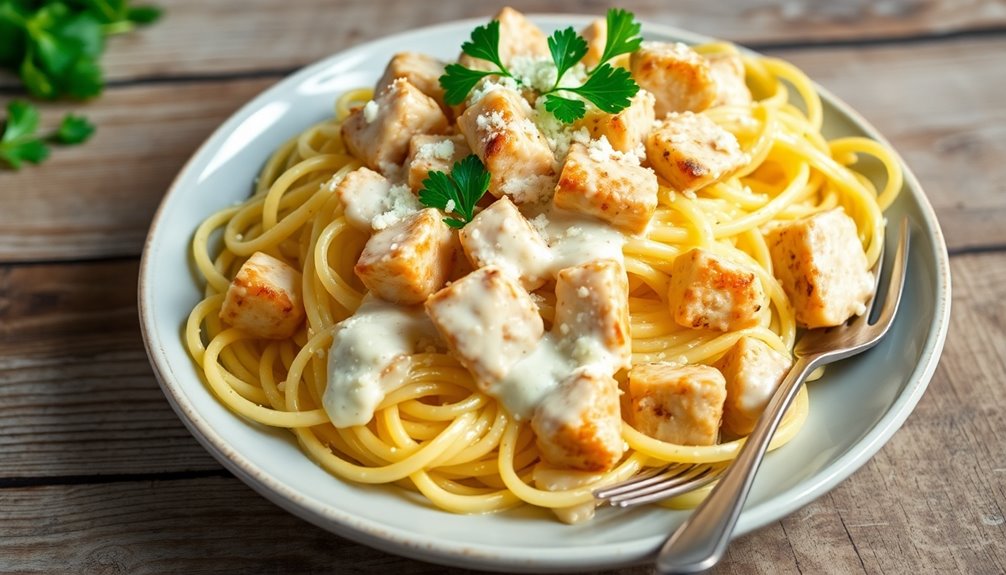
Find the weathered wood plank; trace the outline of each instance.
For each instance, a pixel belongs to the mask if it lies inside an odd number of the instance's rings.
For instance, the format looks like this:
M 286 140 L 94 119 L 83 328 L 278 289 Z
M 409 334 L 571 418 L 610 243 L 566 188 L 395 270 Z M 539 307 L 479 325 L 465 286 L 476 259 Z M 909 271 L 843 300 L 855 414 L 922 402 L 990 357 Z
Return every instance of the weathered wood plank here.
M 94 139 L 83 146 L 58 150 L 46 164 L 16 173 L 0 171 L 0 261 L 58 260 L 139 254 L 151 215 L 173 177 L 196 147 L 228 114 L 275 80 L 249 80 L 143 85 L 114 89 L 84 109 L 100 127 Z M 1000 224 L 1006 217 L 1006 164 L 1000 160 L 1006 152 L 1006 67 L 1006 38 L 905 46 L 829 49 L 783 54 L 860 111 L 888 137 L 918 175 L 938 212 L 951 248 L 1006 244 L 1006 228 Z M 53 122 L 67 106 L 46 106 L 45 116 Z
M 405 0 L 301 0 L 283 3 L 266 0 L 229 0 L 206 2 L 199 0 L 164 0 L 157 2 L 167 10 L 162 21 L 137 33 L 114 38 L 103 62 L 108 78 L 117 81 L 139 78 L 218 74 L 296 68 L 365 40 L 459 18 L 488 17 L 497 9 L 489 5 L 462 0 L 442 0 L 434 3 Z M 752 1 L 743 4 L 714 2 L 691 3 L 686 7 L 657 0 L 623 0 L 617 4 L 636 12 L 642 19 L 746 43 L 793 43 L 950 33 L 965 30 L 982 30 L 1006 25 L 1006 9 L 1000 1 L 984 0 L 963 3 L 946 0 L 894 0 L 882 3 L 818 0 L 807 2 Z M 608 4 L 575 0 L 515 0 L 508 3 L 526 12 L 601 14 Z M 0 80 L 0 85 L 12 85 L 17 81 L 9 76 Z
M 0 439 L 0 478 L 102 475 L 217 469 L 219 465 L 189 434 L 169 406 L 154 379 L 141 342 L 136 309 L 135 285 L 138 266 L 134 260 L 57 266 L 21 266 L 0 268 Z
M 139 254 L 151 217 L 171 181 L 200 143 L 235 109 L 274 82 L 273 78 L 224 82 L 140 86 L 107 92 L 101 99 L 86 106 L 63 104 L 42 106 L 46 121 L 53 123 L 67 110 L 86 114 L 99 127 L 94 137 L 83 146 L 56 149 L 45 165 L 27 167 L 16 173 L 0 169 L 0 261 L 66 260 Z

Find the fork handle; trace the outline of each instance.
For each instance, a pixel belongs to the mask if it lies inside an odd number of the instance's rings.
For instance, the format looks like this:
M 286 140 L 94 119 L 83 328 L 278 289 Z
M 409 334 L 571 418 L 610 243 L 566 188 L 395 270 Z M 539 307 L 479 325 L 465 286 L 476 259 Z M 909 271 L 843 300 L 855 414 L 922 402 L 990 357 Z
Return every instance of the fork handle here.
M 822 364 L 820 354 L 798 358 L 773 395 L 736 458 L 704 501 L 672 535 L 662 547 L 657 557 L 656 565 L 658 573 L 677 574 L 699 573 L 711 568 L 722 558 L 751 487 L 757 470 L 771 440 L 787 409 L 791 405 L 803 383 L 812 371 Z

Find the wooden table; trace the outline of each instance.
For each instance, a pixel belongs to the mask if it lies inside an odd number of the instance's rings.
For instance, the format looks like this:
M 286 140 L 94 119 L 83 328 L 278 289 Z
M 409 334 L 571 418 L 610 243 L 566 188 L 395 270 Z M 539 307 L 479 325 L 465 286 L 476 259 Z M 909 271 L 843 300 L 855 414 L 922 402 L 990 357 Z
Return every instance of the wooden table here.
M 237 107 L 296 68 L 361 41 L 434 22 L 490 14 L 495 8 L 461 0 L 221 0 L 160 0 L 168 14 L 153 28 L 112 40 L 104 62 L 109 85 L 105 95 L 92 103 L 44 105 L 44 119 L 53 124 L 65 110 L 81 110 L 100 126 L 95 138 L 82 147 L 57 150 L 45 165 L 0 174 L 0 572 L 76 573 L 359 572 L 441 573 L 440 567 L 391 556 L 333 536 L 278 509 L 229 474 L 194 441 L 171 410 L 152 375 L 140 338 L 135 301 L 138 260 L 150 218 L 172 178 L 203 139 Z M 645 19 L 730 39 L 790 60 L 860 111 L 890 139 L 921 180 L 939 215 L 953 259 L 953 319 L 943 358 L 928 391 L 901 431 L 862 469 L 829 494 L 791 516 L 735 542 L 718 572 L 761 573 L 1001 573 L 1006 571 L 1006 168 L 1006 3 L 1001 1 L 939 2 L 934 0 L 741 2 L 666 3 L 662 0 L 638 0 L 622 3 Z M 514 1 L 522 11 L 603 13 L 604 2 Z M 14 78 L 0 76 L 0 101 L 22 94 Z

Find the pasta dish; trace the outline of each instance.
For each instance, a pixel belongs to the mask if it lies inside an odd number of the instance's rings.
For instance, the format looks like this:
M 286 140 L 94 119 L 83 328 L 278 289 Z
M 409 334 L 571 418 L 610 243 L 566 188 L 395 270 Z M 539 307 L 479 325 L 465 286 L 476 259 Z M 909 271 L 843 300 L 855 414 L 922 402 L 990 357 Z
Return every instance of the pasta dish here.
M 570 28 L 547 35 L 514 9 L 505 8 L 488 24 L 475 29 L 455 63 L 408 51 L 396 54 L 375 86 L 340 95 L 333 117 L 304 131 L 274 152 L 261 171 L 248 200 L 210 215 L 193 234 L 193 259 L 205 292 L 184 327 L 187 347 L 212 392 L 235 414 L 261 425 L 289 429 L 307 456 L 337 477 L 364 484 L 393 483 L 422 494 L 432 505 L 456 513 L 487 513 L 527 504 L 550 509 L 564 522 L 588 521 L 595 511 L 592 491 L 667 462 L 720 465 L 731 461 L 790 365 L 798 329 L 838 325 L 863 312 L 874 286 L 870 270 L 881 254 L 886 210 L 902 187 L 901 171 L 892 150 L 860 136 L 826 140 L 820 98 L 805 74 L 781 60 L 744 54 L 727 42 L 698 45 L 643 41 L 632 13 L 615 9 L 580 32 Z M 808 416 L 808 390 L 803 389 L 773 440 L 772 449 L 794 438 Z M 873 182 L 854 166 L 866 154 L 883 164 L 887 178 Z M 673 506 L 692 506 L 705 494 L 701 490 L 668 502 Z

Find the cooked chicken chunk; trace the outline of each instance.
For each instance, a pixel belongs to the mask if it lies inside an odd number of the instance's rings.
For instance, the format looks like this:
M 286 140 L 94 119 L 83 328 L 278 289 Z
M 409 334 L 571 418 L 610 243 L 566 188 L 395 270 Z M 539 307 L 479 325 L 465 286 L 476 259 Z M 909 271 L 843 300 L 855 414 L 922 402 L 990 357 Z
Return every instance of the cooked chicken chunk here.
M 589 69 L 597 66 L 603 54 L 607 38 L 607 34 L 606 19 L 599 18 L 594 20 L 588 25 L 580 31 L 579 35 L 587 41 L 588 51 L 580 61 L 585 66 Z
M 604 471 L 613 468 L 623 455 L 624 443 L 621 437 L 621 421 L 617 382 L 609 375 L 599 370 L 580 369 L 564 381 L 538 405 L 531 420 L 531 425 L 536 435 L 538 447 L 544 459 L 552 465 L 590 471 Z
M 711 72 L 716 84 L 716 97 L 713 106 L 728 105 L 746 105 L 751 103 L 752 97 L 745 80 L 745 67 L 740 54 L 724 53 L 711 55 L 707 57 Z
M 646 139 L 645 143 L 647 156 L 653 169 L 676 190 L 687 194 L 719 180 L 746 163 L 748 157 L 742 152 L 735 136 L 703 115 L 685 113 L 669 115 Z
M 595 108 L 588 112 L 578 125 L 585 127 L 590 132 L 592 139 L 599 139 L 604 135 L 615 150 L 626 152 L 635 151 L 652 128 L 655 119 L 653 94 L 641 89 L 632 99 L 629 107 L 615 114 L 607 114 Z
M 629 374 L 629 398 L 631 423 L 641 433 L 665 442 L 682 445 L 713 445 L 717 441 L 726 393 L 724 377 L 715 368 L 703 365 L 680 365 L 665 363 L 651 363 L 634 366 Z
M 291 337 L 303 321 L 305 314 L 301 297 L 301 273 L 282 261 L 261 252 L 255 252 L 241 267 L 228 288 L 219 316 L 221 320 L 256 337 L 271 339 L 283 339 Z
M 644 42 L 639 49 L 630 56 L 630 66 L 632 75 L 640 87 L 652 93 L 655 97 L 655 112 L 659 119 L 669 113 L 690 111 L 699 112 L 711 106 L 716 99 L 717 85 L 706 59 L 684 44 L 678 43 Z
M 574 359 L 581 365 L 589 363 L 608 366 L 610 375 L 631 365 L 631 341 L 628 304 L 628 280 L 623 264 L 613 260 L 598 260 L 566 269 L 559 271 L 556 283 L 556 307 L 553 332 L 557 334 L 563 344 L 571 346 Z
M 873 279 L 855 223 L 840 207 L 770 229 L 766 239 L 770 250 L 775 275 L 780 281 L 795 310 L 797 322 L 810 328 L 840 325 L 851 317 L 865 312 L 865 305 L 873 291 Z
M 508 65 L 517 57 L 550 57 L 546 34 L 542 30 L 532 23 L 520 12 L 510 7 L 505 7 L 492 18 L 499 22 L 499 35 L 498 52 L 504 65 Z M 496 69 L 495 65 L 487 61 L 475 58 L 463 53 L 459 58 L 459 64 L 471 69 L 491 70 Z
M 345 208 L 345 217 L 350 224 L 361 231 L 370 233 L 372 219 L 385 212 L 392 185 L 384 176 L 365 167 L 362 167 L 347 174 L 337 186 L 335 191 Z
M 459 235 L 462 247 L 470 262 L 477 268 L 489 266 L 495 266 L 519 281 L 525 289 L 533 290 L 545 283 L 550 275 L 550 264 L 553 257 L 546 242 L 505 195 L 474 217 L 470 223 L 460 230 Z
M 439 291 L 426 301 L 426 310 L 435 326 L 461 364 L 472 373 L 477 384 L 485 391 L 504 377 L 515 363 L 534 350 L 544 333 L 544 326 L 535 304 L 526 290 L 514 279 L 497 267 L 490 266 L 479 269 Z
M 469 146 L 482 161 L 492 176 L 489 190 L 496 198 L 506 194 L 517 204 L 536 202 L 547 196 L 554 185 L 554 157 L 546 141 L 530 118 L 531 110 L 526 101 L 516 92 L 505 89 L 498 89 L 490 92 L 467 109 L 458 120 L 458 125 Z
M 723 414 L 723 428 L 741 437 L 750 433 L 772 395 L 791 366 L 790 358 L 776 351 L 760 340 L 750 337 L 742 337 L 720 360 L 717 365 L 726 381 L 726 397 Z
M 396 171 L 407 155 L 411 138 L 418 134 L 431 134 L 442 133 L 447 127 L 447 119 L 436 101 L 423 93 L 406 79 L 398 79 L 366 106 L 353 112 L 344 122 L 341 130 L 343 139 L 350 152 L 371 168 L 385 174 Z
M 355 267 L 355 272 L 368 289 L 387 301 L 404 304 L 420 304 L 445 284 L 456 257 L 456 241 L 449 226 L 444 223 L 438 210 L 427 208 L 400 221 L 374 234 L 367 243 Z
M 395 79 L 404 78 L 423 93 L 436 101 L 445 110 L 444 91 L 438 80 L 444 74 L 445 64 L 441 61 L 429 55 L 413 52 L 403 52 L 395 55 L 389 62 L 385 69 L 384 73 L 375 86 L 375 94 L 380 95 L 389 90 Z
M 672 315 L 678 324 L 688 328 L 727 331 L 745 328 L 757 324 L 760 311 L 767 301 L 760 281 L 753 271 L 702 248 L 695 248 L 678 256 L 673 263 L 668 299 Z
M 658 182 L 655 174 L 650 170 L 576 143 L 571 146 L 565 161 L 553 199 L 557 207 L 593 216 L 608 222 L 630 233 L 642 233 L 648 225 L 657 205 Z
M 458 134 L 449 136 L 427 135 L 414 136 L 410 141 L 409 154 L 406 163 L 408 170 L 408 183 L 410 188 L 417 193 L 423 188 L 423 183 L 431 171 L 440 171 L 449 174 L 454 163 L 467 156 L 471 153 L 463 135 Z

